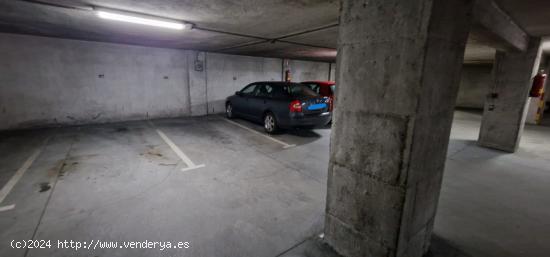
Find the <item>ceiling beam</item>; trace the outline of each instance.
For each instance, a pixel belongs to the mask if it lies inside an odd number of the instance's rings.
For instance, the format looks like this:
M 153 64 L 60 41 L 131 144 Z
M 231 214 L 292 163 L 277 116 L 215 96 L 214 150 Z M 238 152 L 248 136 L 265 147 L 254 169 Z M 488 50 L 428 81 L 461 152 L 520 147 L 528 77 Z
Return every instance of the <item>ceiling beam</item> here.
M 503 10 L 492 0 L 477 0 L 473 11 L 474 21 L 474 28 L 477 28 L 478 34 L 477 32 L 476 40 L 496 48 L 503 51 L 514 50 L 525 51 L 527 48 L 529 40 L 529 35 Z

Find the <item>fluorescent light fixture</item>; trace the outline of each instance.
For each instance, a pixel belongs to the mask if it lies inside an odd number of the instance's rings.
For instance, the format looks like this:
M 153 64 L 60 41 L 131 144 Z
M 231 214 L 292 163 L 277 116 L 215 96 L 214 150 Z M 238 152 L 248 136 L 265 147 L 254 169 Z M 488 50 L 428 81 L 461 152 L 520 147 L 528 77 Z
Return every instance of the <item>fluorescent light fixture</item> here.
M 172 29 L 179 30 L 187 29 L 191 28 L 191 24 L 177 22 L 173 21 L 169 21 L 153 18 L 149 18 L 141 17 L 114 12 L 102 10 L 97 10 L 96 12 L 97 16 L 104 19 L 113 20 L 131 23 L 152 26 Z

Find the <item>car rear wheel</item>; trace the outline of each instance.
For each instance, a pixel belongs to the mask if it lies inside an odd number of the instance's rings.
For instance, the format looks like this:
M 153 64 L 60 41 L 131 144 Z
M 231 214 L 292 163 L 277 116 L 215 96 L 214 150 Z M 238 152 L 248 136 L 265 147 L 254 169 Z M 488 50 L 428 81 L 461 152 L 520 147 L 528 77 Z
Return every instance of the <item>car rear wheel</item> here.
M 267 113 L 264 118 L 264 128 L 267 133 L 272 134 L 276 133 L 278 131 L 278 127 L 277 122 L 275 116 L 271 113 Z
M 234 117 L 232 104 L 231 103 L 227 103 L 226 106 L 226 117 L 229 119 L 235 118 Z

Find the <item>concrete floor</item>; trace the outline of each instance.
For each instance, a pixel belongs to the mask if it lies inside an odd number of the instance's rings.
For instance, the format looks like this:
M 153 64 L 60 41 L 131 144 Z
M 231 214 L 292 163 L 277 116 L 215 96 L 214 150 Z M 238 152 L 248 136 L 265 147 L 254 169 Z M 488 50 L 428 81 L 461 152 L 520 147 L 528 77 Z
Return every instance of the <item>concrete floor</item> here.
M 435 226 L 435 234 L 470 256 L 489 257 L 518 256 L 526 257 L 549 256 L 550 250 L 550 127 L 526 125 L 518 152 L 511 154 L 479 147 L 476 144 L 481 117 L 479 113 L 456 112 L 452 130 L 445 173 Z
M 80 249 L 78 256 L 256 256 L 300 256 L 308 253 L 298 251 L 302 242 L 322 232 L 324 213 L 330 128 L 311 131 L 293 131 L 275 137 L 280 143 L 216 117 L 200 118 L 154 120 L 152 124 L 142 121 L 100 125 L 0 133 L 0 187 L 4 186 L 35 150 L 40 149 L 41 153 L 0 206 L 15 204 L 14 209 L 0 212 L 0 256 L 73 256 L 76 251 L 65 249 L 16 250 L 8 246 L 11 240 L 25 239 L 129 241 L 188 241 L 191 248 L 184 250 Z M 480 122 L 480 114 L 458 111 L 455 116 L 435 230 L 437 240 L 455 247 L 466 256 L 492 257 L 515 256 L 547 256 L 550 251 L 550 186 L 550 127 L 527 127 L 518 154 L 509 154 L 480 148 L 475 145 Z M 181 171 L 187 166 L 155 130 L 159 129 L 196 164 L 206 164 L 203 168 Z M 239 124 L 261 131 L 261 127 L 236 119 Z M 296 144 L 296 147 L 284 148 L 285 144 Z

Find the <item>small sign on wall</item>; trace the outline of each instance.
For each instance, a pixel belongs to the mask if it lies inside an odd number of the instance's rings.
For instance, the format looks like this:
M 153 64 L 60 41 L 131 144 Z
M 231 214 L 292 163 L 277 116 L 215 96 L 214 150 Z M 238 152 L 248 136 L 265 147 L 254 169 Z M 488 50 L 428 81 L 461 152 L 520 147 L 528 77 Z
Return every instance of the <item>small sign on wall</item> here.
M 201 60 L 195 60 L 194 67 L 195 65 L 195 71 L 197 71 L 202 72 L 204 68 L 204 62 Z

